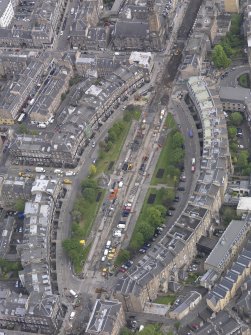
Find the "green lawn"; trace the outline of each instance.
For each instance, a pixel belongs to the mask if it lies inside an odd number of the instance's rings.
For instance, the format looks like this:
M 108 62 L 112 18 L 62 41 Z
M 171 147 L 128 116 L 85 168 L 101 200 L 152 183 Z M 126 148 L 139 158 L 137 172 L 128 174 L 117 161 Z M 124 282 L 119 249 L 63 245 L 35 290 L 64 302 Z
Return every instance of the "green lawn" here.
M 99 188 L 94 192 L 94 199 L 96 199 L 99 192 L 103 192 L 102 193 L 98 201 L 94 200 L 93 201 L 89 201 L 82 195 L 79 196 L 75 203 L 74 209 L 72 212 L 73 223 L 72 226 L 72 237 L 62 242 L 64 249 L 67 253 L 73 264 L 76 273 L 80 273 L 82 269 L 83 264 L 88 256 L 89 251 L 91 247 L 91 243 L 86 247 L 80 244 L 80 240 L 87 240 L 90 233 L 98 211 L 101 204 L 103 200 L 105 192 Z
M 176 299 L 176 295 L 169 295 L 165 296 L 161 296 L 157 298 L 154 302 L 158 304 L 173 305 L 173 303 L 174 303 Z
M 81 212 L 82 214 L 82 218 L 79 224 L 81 228 L 82 232 L 82 238 L 85 239 L 88 237 L 91 231 L 93 222 L 94 222 L 100 206 L 103 201 L 105 193 L 103 189 L 99 191 L 103 193 L 102 194 L 98 202 L 94 201 L 95 202 L 87 202 L 83 201 L 82 204 L 82 208 Z
M 131 124 L 131 121 L 130 123 L 124 122 L 125 127 L 124 128 L 121 133 L 121 135 L 114 144 L 110 151 L 106 152 L 104 158 L 100 158 L 100 155 L 98 158 L 96 165 L 97 171 L 97 175 L 103 172 L 107 172 L 109 167 L 112 162 L 115 164 L 118 159 L 126 138 L 128 134 Z
M 75 272 L 79 274 L 80 272 L 81 274 L 82 269 L 87 258 L 91 248 L 92 244 L 91 243 L 83 249 L 82 256 L 80 260 L 78 261 L 73 262 Z
M 18 278 L 18 271 L 22 270 L 22 266 L 20 261 L 16 261 L 14 262 L 3 259 L 0 259 L 0 279 L 3 280 L 7 280 L 11 277 L 12 278 Z
M 115 164 L 118 159 L 131 126 L 133 120 L 139 120 L 141 115 L 141 112 L 138 107 L 131 107 L 131 109 L 129 109 L 125 110 L 123 120 L 119 121 L 123 123 L 123 128 L 121 132 L 120 131 L 120 136 L 116 138 L 116 140 L 109 151 L 101 154 L 101 150 L 100 150 L 98 159 L 97 160 L 96 165 L 97 171 L 96 175 L 98 175 L 103 172 L 107 172 L 111 164 L 113 163 Z
M 189 273 L 188 277 L 185 281 L 186 284 L 194 284 L 197 279 L 199 276 L 199 274 L 195 273 Z
M 167 135 L 167 137 L 163 147 L 160 149 L 161 151 L 153 176 L 151 181 L 151 185 L 154 185 L 163 184 L 170 187 L 174 187 L 175 185 L 175 181 L 179 179 L 180 175 L 180 170 L 174 167 L 173 166 L 172 161 L 173 155 L 173 151 L 171 145 L 171 141 L 173 132 L 172 132 Z M 157 178 L 157 174 L 160 168 L 164 170 L 163 176 L 161 178 Z

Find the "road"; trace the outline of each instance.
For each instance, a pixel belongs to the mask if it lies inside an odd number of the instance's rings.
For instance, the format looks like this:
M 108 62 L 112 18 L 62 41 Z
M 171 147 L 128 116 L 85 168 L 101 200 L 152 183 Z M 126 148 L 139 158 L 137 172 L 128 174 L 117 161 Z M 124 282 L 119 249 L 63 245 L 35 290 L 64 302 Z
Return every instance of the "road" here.
M 239 66 L 233 69 L 228 70 L 228 75 L 224 78 L 220 80 L 220 85 L 224 87 L 236 87 L 238 86 L 238 82 L 237 80 L 242 74 L 246 73 L 250 73 L 250 67 L 247 65 L 242 65 L 244 66 Z
M 69 1 L 67 2 L 67 6 L 62 21 L 58 35 L 54 44 L 53 49 L 59 51 L 65 51 L 70 49 L 70 45 L 69 41 L 68 36 L 70 36 L 70 28 L 73 23 L 76 19 L 76 17 L 80 8 L 80 1 L 78 0 L 72 0 L 74 1 Z M 71 9 L 74 8 L 74 14 L 71 14 Z

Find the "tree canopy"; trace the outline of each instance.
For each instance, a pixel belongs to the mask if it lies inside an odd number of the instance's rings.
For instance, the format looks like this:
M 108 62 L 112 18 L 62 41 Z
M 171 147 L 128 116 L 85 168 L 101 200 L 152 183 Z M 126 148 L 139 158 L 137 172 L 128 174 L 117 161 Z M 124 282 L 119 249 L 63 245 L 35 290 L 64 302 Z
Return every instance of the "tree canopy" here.
M 236 127 L 240 126 L 240 125 L 243 121 L 243 117 L 241 113 L 239 112 L 234 112 L 230 114 L 230 121 L 233 126 L 238 126 Z
M 222 46 L 220 45 L 216 45 L 213 50 L 212 57 L 213 62 L 216 67 L 219 68 L 227 68 L 231 63 L 231 61 L 227 56 Z

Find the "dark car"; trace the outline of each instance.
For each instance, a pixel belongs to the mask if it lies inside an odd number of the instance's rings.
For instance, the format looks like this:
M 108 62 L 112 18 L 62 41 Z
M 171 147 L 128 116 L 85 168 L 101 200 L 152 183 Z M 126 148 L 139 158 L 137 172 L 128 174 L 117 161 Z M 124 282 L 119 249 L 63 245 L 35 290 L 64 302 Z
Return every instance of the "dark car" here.
M 185 191 L 185 188 L 181 186 L 180 186 L 176 189 L 179 191 Z
M 170 210 L 174 211 L 176 208 L 172 206 L 170 206 L 169 209 Z
M 125 262 L 125 264 L 128 268 L 132 266 L 133 265 L 133 261 L 127 260 L 129 261 Z
M 179 202 L 180 199 L 179 196 L 175 196 L 174 201 L 175 202 Z
M 130 213 L 125 211 L 123 212 L 122 213 L 122 217 L 128 217 Z
M 172 211 L 168 211 L 167 214 L 169 216 L 173 216 L 173 215 Z

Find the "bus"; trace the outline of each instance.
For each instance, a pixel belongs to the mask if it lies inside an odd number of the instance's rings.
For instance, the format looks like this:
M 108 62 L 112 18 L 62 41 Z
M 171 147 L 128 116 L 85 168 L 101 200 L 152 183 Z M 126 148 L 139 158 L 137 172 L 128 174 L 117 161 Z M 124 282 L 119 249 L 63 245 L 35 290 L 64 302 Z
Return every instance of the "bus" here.
M 22 123 L 26 115 L 25 113 L 21 113 L 17 120 L 18 123 Z

